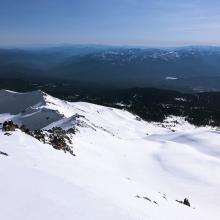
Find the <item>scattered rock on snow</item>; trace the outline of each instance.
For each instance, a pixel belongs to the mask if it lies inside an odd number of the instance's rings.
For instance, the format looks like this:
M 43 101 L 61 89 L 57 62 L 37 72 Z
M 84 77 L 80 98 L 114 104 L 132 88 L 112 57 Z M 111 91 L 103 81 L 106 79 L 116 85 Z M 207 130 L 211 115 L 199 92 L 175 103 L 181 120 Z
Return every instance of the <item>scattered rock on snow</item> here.
M 9 136 L 13 134 L 7 132 L 5 133 L 4 134 L 4 135 Z
M 143 197 L 144 199 L 150 201 L 148 202 L 152 202 L 151 199 L 150 199 L 147 197 Z
M 8 156 L 8 154 L 4 152 L 0 151 L 0 155 Z
M 176 202 L 183 204 L 190 207 L 191 206 L 189 201 L 186 197 L 184 200 L 185 201 L 182 201 L 176 200 Z
M 75 154 L 74 154 L 71 146 L 72 142 L 69 136 L 68 135 L 72 136 L 71 135 L 76 133 L 76 129 L 75 128 L 71 128 L 66 131 L 60 127 L 55 127 L 47 131 L 39 130 L 31 130 L 25 126 L 23 125 L 20 127 L 16 124 L 13 123 L 13 121 L 5 121 L 2 127 L 2 131 L 5 131 L 4 135 L 10 136 L 12 134 L 7 132 L 10 131 L 16 131 L 14 130 L 19 129 L 23 132 L 27 134 L 44 143 L 47 143 L 53 146 L 53 148 L 57 149 L 58 150 L 63 150 L 64 152 L 68 152 L 72 155 L 75 156 Z

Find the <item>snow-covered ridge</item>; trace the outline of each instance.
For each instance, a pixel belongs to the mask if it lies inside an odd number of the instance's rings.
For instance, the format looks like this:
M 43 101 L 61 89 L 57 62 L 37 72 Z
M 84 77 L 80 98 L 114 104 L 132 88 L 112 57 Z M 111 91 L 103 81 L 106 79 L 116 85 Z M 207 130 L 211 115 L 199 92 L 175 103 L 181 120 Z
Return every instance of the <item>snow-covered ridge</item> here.
M 85 220 L 89 219 L 100 220 L 137 220 L 141 219 L 166 220 L 219 220 L 220 192 L 220 132 L 209 128 L 196 128 L 183 121 L 176 125 L 175 120 L 181 120 L 175 117 L 167 119 L 164 125 L 149 123 L 142 120 L 137 120 L 136 116 L 126 111 L 82 102 L 71 103 L 60 100 L 40 91 L 24 93 L 16 93 L 4 90 L 0 92 L 0 123 L 9 118 L 20 124 L 24 123 L 34 129 L 39 128 L 49 129 L 57 126 L 66 129 L 77 126 L 78 132 L 72 136 L 75 157 L 54 149 L 19 130 L 6 134 L 0 130 L 0 205 L 1 209 L 0 218 L 5 220 L 42 219 L 56 220 L 67 219 Z M 191 207 L 176 202 L 188 197 Z
M 114 62 L 112 64 L 119 62 L 119 61 L 123 63 L 138 62 L 161 60 L 166 61 L 176 61 L 180 60 L 184 58 L 191 57 L 207 56 L 218 55 L 218 57 L 220 53 L 219 48 L 205 47 L 181 47 L 179 48 L 166 48 L 162 49 L 148 48 L 149 49 L 144 48 L 140 48 L 114 49 L 102 51 L 90 55 L 102 60 L 103 61 L 110 61 Z
M 0 113 L 7 115 L 4 119 L 2 114 L 2 121 L 8 119 L 9 119 L 20 125 L 22 124 L 31 129 L 48 129 L 56 126 L 68 129 L 76 124 L 91 128 L 94 130 L 100 130 L 116 136 L 119 136 L 118 120 L 122 121 L 120 136 L 127 134 L 134 136 L 136 135 L 136 131 L 128 128 L 127 119 L 139 128 L 138 132 L 142 131 L 142 136 L 146 135 L 146 123 L 138 121 L 136 116 L 122 110 L 101 106 L 94 104 L 82 102 L 78 102 L 72 103 L 61 100 L 51 96 L 39 90 L 31 92 L 22 93 L 18 93 L 6 90 L 0 90 Z
M 55 111 L 48 106 L 48 95 L 39 90 L 31 92 L 23 93 L 18 93 L 6 90 L 0 90 L 0 113 L 7 113 L 11 115 L 10 119 L 19 124 L 23 124 L 32 129 L 37 129 L 42 128 L 52 122 L 62 118 L 62 116 L 59 112 Z
M 31 92 L 24 93 L 20 93 L 7 90 L 0 90 L 0 113 L 4 113 L 17 114 L 29 107 L 31 106 L 40 105 L 45 105 L 44 94 L 39 90 Z

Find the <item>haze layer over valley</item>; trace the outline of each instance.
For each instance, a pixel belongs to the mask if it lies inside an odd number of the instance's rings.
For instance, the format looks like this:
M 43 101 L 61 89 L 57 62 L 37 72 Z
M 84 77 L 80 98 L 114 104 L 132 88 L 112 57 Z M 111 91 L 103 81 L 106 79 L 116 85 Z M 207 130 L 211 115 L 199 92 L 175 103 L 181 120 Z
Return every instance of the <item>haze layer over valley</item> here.
M 81 83 L 94 84 L 99 84 L 116 88 L 151 87 L 163 89 L 170 89 L 190 92 L 219 91 L 220 67 L 219 68 L 220 51 L 219 47 L 192 46 L 188 47 L 164 48 L 128 47 L 110 46 L 88 45 L 68 45 L 66 46 L 32 48 L 22 48 L 0 49 L 0 79 L 5 81 L 10 79 L 12 83 L 18 80 L 14 89 L 18 89 L 19 81 L 27 81 L 33 84 L 39 83 L 43 81 L 49 83 L 58 81 L 61 84 L 72 83 L 77 84 Z M 6 88 L 3 82 L 0 82 L 0 88 Z

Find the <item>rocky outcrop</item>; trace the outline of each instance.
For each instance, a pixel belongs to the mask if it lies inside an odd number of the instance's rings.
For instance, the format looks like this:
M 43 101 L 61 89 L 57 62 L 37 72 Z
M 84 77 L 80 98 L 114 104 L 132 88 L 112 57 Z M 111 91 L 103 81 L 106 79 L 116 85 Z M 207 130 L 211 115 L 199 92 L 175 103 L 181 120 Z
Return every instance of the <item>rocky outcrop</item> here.
M 13 123 L 13 121 L 5 121 L 2 126 L 2 130 L 7 132 L 8 131 L 15 131 L 16 128 L 18 128 L 18 125 Z
M 63 129 L 59 127 L 55 127 L 49 130 L 48 129 L 49 134 L 49 138 L 48 140 L 49 142 L 55 149 L 62 150 L 65 152 L 69 152 L 71 155 L 75 156 L 75 154 L 74 154 L 71 146 L 69 146 L 73 143 L 68 135 L 68 131 L 71 132 L 73 132 L 73 129 L 66 131 Z
M 71 135 L 76 133 L 76 129 L 75 128 L 71 128 L 66 131 L 60 127 L 55 127 L 51 129 L 47 130 L 32 130 L 23 125 L 19 127 L 19 126 L 12 121 L 5 121 L 2 126 L 2 130 L 4 131 L 6 135 L 10 135 L 9 131 L 16 131 L 14 130 L 19 129 L 23 132 L 27 134 L 44 143 L 50 144 L 53 148 L 58 150 L 62 150 L 65 152 L 69 152 L 71 155 L 76 156 L 73 152 L 72 146 Z

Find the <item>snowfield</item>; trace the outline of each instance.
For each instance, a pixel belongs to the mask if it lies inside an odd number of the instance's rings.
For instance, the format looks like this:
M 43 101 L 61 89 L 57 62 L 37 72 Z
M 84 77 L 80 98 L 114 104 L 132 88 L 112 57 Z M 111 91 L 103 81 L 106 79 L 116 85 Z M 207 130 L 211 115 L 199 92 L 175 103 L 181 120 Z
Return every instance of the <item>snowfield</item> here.
M 0 219 L 5 220 L 62 220 L 144 220 L 148 219 L 157 220 L 220 220 L 220 131 L 206 127 L 196 128 L 179 118 L 181 124 L 175 125 L 173 121 L 177 119 L 173 117 L 168 118 L 164 127 L 159 124 L 148 123 L 125 111 L 83 102 L 71 103 L 63 101 L 48 95 L 40 91 L 25 93 L 19 93 L 4 90 L 0 92 L 0 123 L 10 119 L 19 125 L 24 124 L 32 129 L 47 129 L 57 126 L 67 129 L 75 127 L 79 130 L 72 138 L 75 157 L 70 154 L 55 149 L 18 130 L 7 135 L 0 130 L 0 151 L 8 155 L 0 154 Z M 191 207 L 175 202 L 188 197 Z

